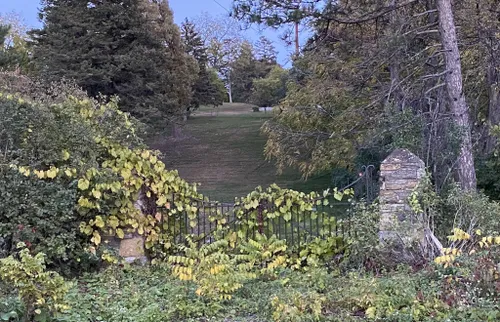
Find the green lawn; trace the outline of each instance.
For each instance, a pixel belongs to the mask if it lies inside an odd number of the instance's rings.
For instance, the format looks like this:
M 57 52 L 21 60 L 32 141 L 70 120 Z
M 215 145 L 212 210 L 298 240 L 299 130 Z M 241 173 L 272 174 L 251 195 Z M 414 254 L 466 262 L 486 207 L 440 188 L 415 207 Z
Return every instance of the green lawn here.
M 305 182 L 301 179 L 301 175 L 295 169 L 288 169 L 282 175 L 278 175 L 275 165 L 264 158 L 263 151 L 266 139 L 260 132 L 261 125 L 272 116 L 270 112 L 252 112 L 252 105 L 237 104 L 226 104 L 219 108 L 203 107 L 196 111 L 184 127 L 182 131 L 182 137 L 174 140 L 166 134 L 160 135 L 148 141 L 152 148 L 160 150 L 164 155 L 164 161 L 169 169 L 177 169 L 183 178 L 192 182 L 197 182 L 201 184 L 200 190 L 209 197 L 222 201 L 232 201 L 237 197 L 245 195 L 259 185 L 265 187 L 275 182 L 281 186 L 305 191 L 322 190 L 328 187 L 330 182 L 330 174 L 313 177 Z

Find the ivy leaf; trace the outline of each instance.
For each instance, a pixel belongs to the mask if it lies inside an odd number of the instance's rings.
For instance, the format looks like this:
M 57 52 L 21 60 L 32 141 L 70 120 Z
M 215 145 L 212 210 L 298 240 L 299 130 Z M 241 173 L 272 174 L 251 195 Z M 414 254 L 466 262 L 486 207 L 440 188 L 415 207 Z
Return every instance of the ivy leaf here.
M 70 158 L 70 154 L 67 150 L 63 150 L 62 155 L 63 153 L 63 160 L 65 160 L 65 161 L 69 159 Z
M 156 204 L 160 206 L 166 204 L 167 201 L 166 196 L 162 195 L 163 196 L 160 196 L 156 202 Z
M 80 179 L 78 182 L 78 188 L 83 191 L 88 189 L 90 184 L 90 182 L 86 179 Z
M 117 228 L 116 230 L 116 234 L 118 238 L 123 239 L 124 237 L 124 233 L 122 229 L 121 228 Z
M 94 189 L 92 190 L 92 194 L 96 199 L 100 199 L 102 195 L 102 193 L 98 190 Z
M 45 177 L 45 173 L 44 171 L 40 171 L 36 170 L 34 172 L 39 179 L 43 179 Z
M 117 217 L 115 216 L 110 216 L 108 219 L 108 226 L 114 229 L 116 229 L 119 225 L 119 221 Z
M 131 177 L 131 173 L 130 169 L 122 169 L 121 172 L 121 176 L 126 180 L 127 180 Z
M 91 240 L 94 244 L 99 245 L 101 242 L 101 237 L 99 233 L 100 232 L 94 231 L 93 234 L 93 238 L 92 236 Z
M 57 176 L 58 170 L 57 168 L 53 167 L 52 167 L 46 172 L 47 178 L 53 179 Z
M 103 218 L 100 216 L 96 216 L 95 221 L 95 225 L 100 228 L 103 228 L 105 225 Z
M 293 215 L 289 212 L 285 214 L 284 215 L 283 217 L 285 221 L 290 221 L 292 216 Z
M 334 191 L 334 197 L 336 200 L 341 201 L 343 199 L 343 195 L 342 192 L 340 192 L 336 191 L 335 193 Z
M 368 318 L 373 319 L 376 317 L 376 307 L 368 307 L 370 308 L 366 309 L 365 313 Z

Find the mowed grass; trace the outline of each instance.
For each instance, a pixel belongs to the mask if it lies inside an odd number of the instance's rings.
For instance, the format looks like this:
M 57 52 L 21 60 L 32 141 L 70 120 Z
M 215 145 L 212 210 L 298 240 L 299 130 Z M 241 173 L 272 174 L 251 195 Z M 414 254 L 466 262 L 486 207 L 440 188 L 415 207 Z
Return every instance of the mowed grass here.
M 252 105 L 242 104 L 226 104 L 219 108 L 203 107 L 194 113 L 182 130 L 182 138 L 175 139 L 171 138 L 168 133 L 152 138 L 149 143 L 152 148 L 160 150 L 164 155 L 164 161 L 169 169 L 177 169 L 182 177 L 191 182 L 201 183 L 200 191 L 212 199 L 227 202 L 233 202 L 234 198 L 246 195 L 258 186 L 266 187 L 275 182 L 280 186 L 304 191 L 321 190 L 327 188 L 330 182 L 330 174 L 313 177 L 307 181 L 303 181 L 299 172 L 293 169 L 287 169 L 282 175 L 278 175 L 274 163 L 266 160 L 263 153 L 266 137 L 260 133 L 261 126 L 273 115 L 268 112 L 252 112 Z

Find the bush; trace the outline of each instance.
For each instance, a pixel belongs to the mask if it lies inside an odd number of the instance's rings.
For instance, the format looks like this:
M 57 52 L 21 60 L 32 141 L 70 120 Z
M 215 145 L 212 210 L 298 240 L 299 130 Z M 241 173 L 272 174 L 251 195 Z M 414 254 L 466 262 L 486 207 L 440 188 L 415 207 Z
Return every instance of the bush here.
M 89 243 L 89 238 L 80 232 L 79 223 L 87 218 L 77 211 L 78 192 L 76 175 L 100 164 L 106 151 L 96 142 L 95 137 L 104 136 L 128 146 L 138 146 L 142 144 L 133 130 L 123 124 L 113 101 L 105 105 L 89 100 L 80 101 L 73 98 L 64 98 L 65 86 L 63 83 L 61 93 L 46 96 L 46 101 L 31 102 L 20 96 L 0 94 L 0 146 L 4 149 L 0 155 L 0 245 L 0 258 L 14 253 L 17 241 L 24 241 L 31 251 L 45 253 L 47 257 L 47 264 L 67 274 L 77 267 L 87 269 L 96 262 L 94 256 L 84 251 Z M 95 122 L 89 122 L 86 113 L 92 113 L 96 113 Z M 58 176 L 57 172 L 67 171 L 67 176 Z
M 46 271 L 44 257 L 46 256 L 42 253 L 32 256 L 27 248 L 23 248 L 18 254 L 19 260 L 12 256 L 0 260 L 0 279 L 16 291 L 19 297 L 23 301 L 25 311 L 24 316 L 25 321 L 48 321 L 49 317 L 57 314 L 69 308 L 64 298 L 70 286 L 56 272 Z M 5 313 L 14 317 L 15 315 L 13 311 Z M 17 246 L 20 248 L 26 246 L 21 243 Z

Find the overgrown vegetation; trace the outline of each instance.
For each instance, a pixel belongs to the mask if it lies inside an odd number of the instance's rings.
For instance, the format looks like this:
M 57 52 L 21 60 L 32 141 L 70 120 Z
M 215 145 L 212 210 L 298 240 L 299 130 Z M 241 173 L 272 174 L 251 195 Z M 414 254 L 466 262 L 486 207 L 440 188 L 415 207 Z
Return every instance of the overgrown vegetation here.
M 296 54 L 291 72 L 278 67 L 272 42 L 262 37 L 255 46 L 241 39 L 233 44 L 215 32 L 223 23 L 210 21 L 205 31 L 187 21 L 181 36 L 166 0 L 80 1 L 44 0 L 41 8 L 42 28 L 32 32 L 29 47 L 23 32 L 0 25 L 0 68 L 15 71 L 0 74 L 0 321 L 59 321 L 500 321 L 500 204 L 486 196 L 497 197 L 496 177 L 484 179 L 498 167 L 498 93 L 495 48 L 498 26 L 492 0 L 478 1 L 475 7 L 447 0 L 394 2 L 386 7 L 378 1 L 330 2 L 313 1 L 310 6 L 300 6 L 294 1 L 235 1 L 235 17 L 276 27 L 309 19 L 316 30 L 303 55 Z M 197 186 L 163 164 L 160 152 L 149 149 L 141 140 L 142 126 L 135 117 L 150 123 L 168 121 L 175 129 L 201 104 L 219 105 L 222 100 L 222 80 L 231 100 L 252 101 L 261 105 L 281 104 L 265 127 L 267 156 L 276 157 L 279 168 L 295 165 L 306 175 L 331 170 L 333 165 L 346 167 L 344 174 L 350 180 L 349 167 L 361 160 L 378 160 L 389 149 L 402 146 L 419 153 L 430 170 L 406 200 L 408 215 L 420 225 L 415 241 L 395 232 L 400 241 L 392 245 L 380 240 L 380 208 L 376 200 L 356 199 L 355 189 L 297 190 L 272 184 L 254 189 L 226 208 L 213 207 Z M 486 170 L 481 180 L 486 193 L 476 191 L 473 151 Z M 341 201 L 348 205 L 337 218 L 329 207 Z M 477 91 L 476 110 L 471 109 L 471 93 Z M 41 79 L 24 76 L 32 67 Z M 488 122 L 481 121 L 488 97 Z M 125 245 L 136 248 L 134 254 L 124 255 Z M 462 25 L 455 36 L 455 15 Z M 468 117 L 469 111 L 477 124 L 473 127 Z

